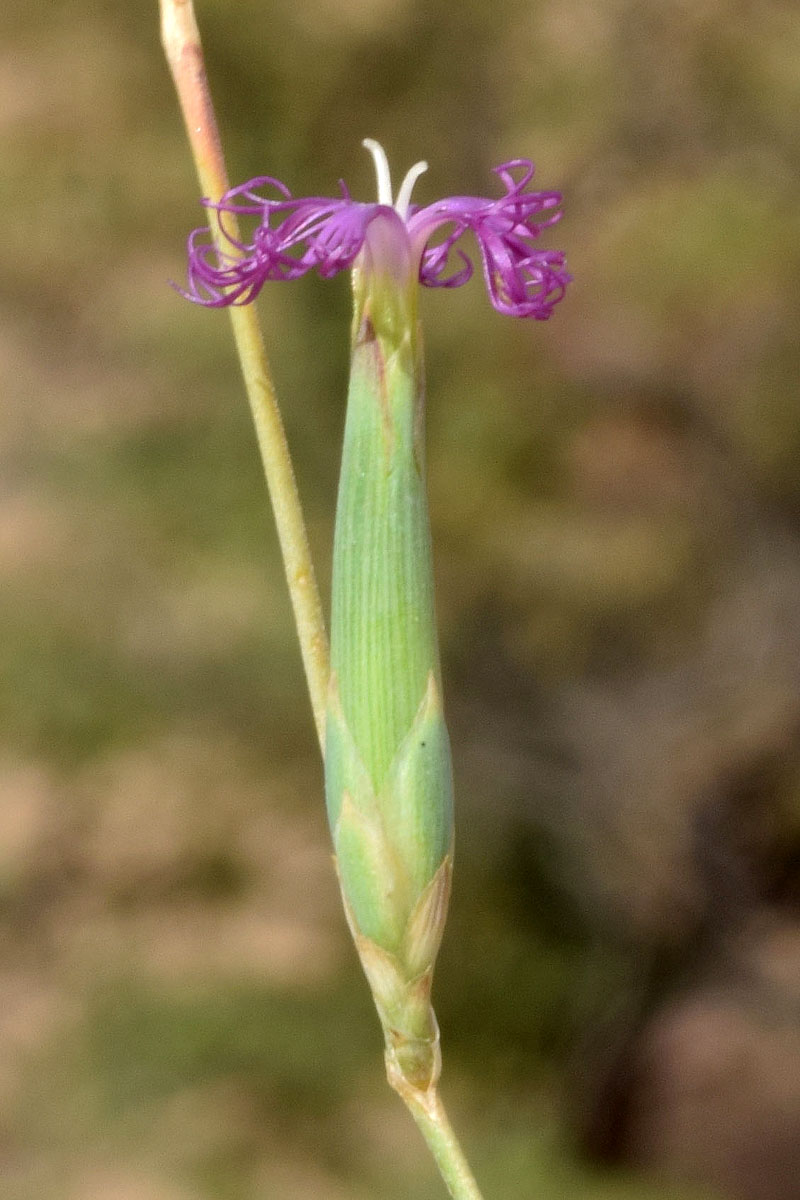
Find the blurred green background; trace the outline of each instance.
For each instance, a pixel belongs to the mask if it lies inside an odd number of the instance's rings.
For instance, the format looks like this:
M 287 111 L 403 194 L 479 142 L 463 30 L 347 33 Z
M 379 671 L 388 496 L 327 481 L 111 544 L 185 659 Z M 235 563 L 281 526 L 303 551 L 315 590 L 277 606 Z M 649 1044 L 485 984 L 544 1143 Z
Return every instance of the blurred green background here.
M 795 0 L 197 0 L 232 181 L 270 172 L 299 193 L 333 193 L 341 176 L 361 198 L 375 193 L 364 135 L 382 140 L 398 175 L 423 156 L 432 166 L 415 191 L 419 200 L 492 189 L 490 167 L 512 156 L 533 157 L 541 187 L 565 192 L 565 219 L 545 243 L 566 250 L 576 283 L 549 325 L 512 322 L 492 312 L 481 285 L 422 295 L 429 380 L 429 467 L 445 682 L 457 774 L 458 848 L 454 902 L 434 992 L 444 1038 L 446 1099 L 489 1200 L 797 1199 L 800 1195 L 800 306 L 800 17 Z M 184 276 L 184 235 L 201 220 L 192 166 L 158 40 L 156 2 L 7 0 L 0 15 L 0 183 L 4 213 L 0 313 L 0 616 L 0 1192 L 10 1200 L 435 1200 L 443 1192 L 411 1123 L 383 1080 L 379 1029 L 340 913 L 323 814 L 321 775 L 272 525 L 226 317 L 186 305 L 167 284 Z M 266 287 L 260 305 L 325 595 L 347 362 L 348 281 Z

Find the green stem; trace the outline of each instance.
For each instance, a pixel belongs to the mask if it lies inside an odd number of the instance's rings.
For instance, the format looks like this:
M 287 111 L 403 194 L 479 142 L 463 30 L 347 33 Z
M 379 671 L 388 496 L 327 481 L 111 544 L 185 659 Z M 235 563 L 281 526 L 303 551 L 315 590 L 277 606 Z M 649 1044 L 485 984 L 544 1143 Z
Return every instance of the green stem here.
M 482 1195 L 447 1116 L 436 1088 L 424 1092 L 411 1087 L 400 1074 L 393 1078 L 390 1072 L 389 1082 L 401 1097 L 411 1113 L 431 1152 L 453 1200 L 482 1200 Z
M 329 670 L 329 650 L 321 604 L 293 468 L 256 312 L 254 306 L 232 306 L 228 308 L 273 510 L 320 746 L 324 747 L 325 716 Z M 201 43 L 191 0 L 160 0 L 162 41 L 179 98 L 200 184 L 204 195 L 216 201 L 229 189 L 227 174 L 205 69 Z M 210 228 L 219 248 L 230 256 L 233 247 L 220 242 L 221 235 L 212 220 Z M 238 237 L 234 217 L 227 217 L 231 233 Z

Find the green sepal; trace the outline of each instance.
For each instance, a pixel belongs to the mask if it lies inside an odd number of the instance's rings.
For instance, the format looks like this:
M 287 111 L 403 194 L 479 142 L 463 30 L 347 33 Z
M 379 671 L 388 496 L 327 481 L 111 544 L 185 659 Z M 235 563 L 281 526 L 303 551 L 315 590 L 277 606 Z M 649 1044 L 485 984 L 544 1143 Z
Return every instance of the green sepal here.
M 382 814 L 387 840 L 403 863 L 415 901 L 431 880 L 447 854 L 452 850 L 453 832 L 453 806 L 450 749 L 437 682 L 431 670 L 424 697 L 408 733 L 401 743 L 378 798 L 378 805 Z
M 336 674 L 330 680 L 326 733 L 325 773 L 327 806 L 342 890 L 351 908 L 354 920 L 361 933 L 381 945 L 395 948 L 399 943 L 411 901 L 406 875 L 395 848 L 388 843 L 383 816 L 370 778 L 341 709 Z
M 343 895 L 352 910 L 353 922 L 361 935 L 382 947 L 393 949 L 400 945 L 407 918 L 408 896 L 396 859 L 386 841 L 380 818 L 370 816 L 355 806 L 349 793 L 344 792 L 333 838 Z
M 325 769 L 325 786 L 328 817 L 331 830 L 335 830 L 344 793 L 348 791 L 354 806 L 373 817 L 377 811 L 377 801 L 372 782 L 361 755 L 356 746 L 342 710 L 337 676 L 334 671 L 330 676 L 326 722 Z

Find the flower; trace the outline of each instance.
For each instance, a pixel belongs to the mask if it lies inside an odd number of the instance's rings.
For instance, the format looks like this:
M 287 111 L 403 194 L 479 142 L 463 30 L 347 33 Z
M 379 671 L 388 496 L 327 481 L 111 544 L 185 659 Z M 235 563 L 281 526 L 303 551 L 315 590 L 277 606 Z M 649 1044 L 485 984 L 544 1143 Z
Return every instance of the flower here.
M 570 280 L 562 252 L 533 248 L 541 231 L 560 220 L 560 193 L 527 190 L 535 169 L 528 159 L 514 159 L 493 169 L 506 189 L 499 199 L 455 195 L 422 208 L 411 203 L 412 186 L 428 166 L 423 161 L 410 168 L 393 202 L 388 159 L 379 143 L 367 138 L 363 143 L 373 156 L 378 182 L 377 203 L 355 202 L 342 181 L 340 197 L 294 197 L 283 182 L 263 175 L 229 190 L 217 203 L 204 199 L 202 203 L 216 214 L 221 249 L 209 228 L 194 229 L 188 240 L 188 286 L 181 294 L 194 302 L 211 308 L 251 303 L 267 281 L 296 279 L 315 268 L 323 279 L 363 263 L 368 254 L 370 270 L 384 268 L 398 275 L 412 269 L 424 286 L 452 288 L 467 283 L 474 271 L 472 259 L 457 244 L 465 233 L 472 232 L 480 251 L 490 303 L 501 313 L 517 317 L 548 318 Z M 249 242 L 241 239 L 235 227 L 237 217 L 255 218 L 258 223 Z

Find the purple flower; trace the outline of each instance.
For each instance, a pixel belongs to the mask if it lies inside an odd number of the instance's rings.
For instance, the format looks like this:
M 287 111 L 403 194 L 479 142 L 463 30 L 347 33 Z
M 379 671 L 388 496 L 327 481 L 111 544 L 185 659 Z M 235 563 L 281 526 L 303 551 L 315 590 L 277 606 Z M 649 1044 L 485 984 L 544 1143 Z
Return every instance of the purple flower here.
M 560 220 L 560 193 L 527 190 L 535 170 L 528 159 L 514 159 L 493 169 L 506 189 L 497 199 L 466 196 L 449 197 L 422 208 L 409 203 L 413 186 L 428 164 L 420 162 L 409 170 L 393 202 L 387 157 L 379 144 L 367 138 L 364 144 L 374 157 L 378 182 L 378 203 L 355 202 L 342 182 L 340 198 L 295 198 L 282 182 L 265 175 L 229 190 L 219 202 L 203 201 L 216 215 L 220 234 L 231 250 L 218 250 L 209 228 L 195 229 L 188 239 L 188 288 L 181 293 L 192 301 L 210 307 L 246 304 L 254 300 L 266 281 L 295 279 L 314 269 L 325 279 L 353 266 L 369 270 L 385 269 L 400 277 L 410 270 L 427 287 L 458 287 L 472 278 L 473 260 L 456 244 L 470 231 L 480 250 L 487 289 L 492 303 L 499 312 L 516 317 L 548 318 L 570 280 L 562 252 L 533 248 L 541 231 Z M 240 240 L 226 216 L 257 219 L 251 241 Z

